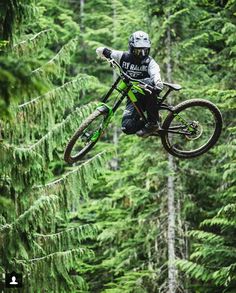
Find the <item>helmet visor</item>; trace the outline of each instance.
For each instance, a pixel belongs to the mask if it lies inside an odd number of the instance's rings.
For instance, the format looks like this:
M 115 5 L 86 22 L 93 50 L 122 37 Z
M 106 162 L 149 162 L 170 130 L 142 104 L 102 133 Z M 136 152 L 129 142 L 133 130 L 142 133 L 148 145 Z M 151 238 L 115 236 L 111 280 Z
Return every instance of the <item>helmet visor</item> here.
M 149 53 L 149 48 L 134 48 L 133 51 L 134 54 L 141 57 L 147 56 Z

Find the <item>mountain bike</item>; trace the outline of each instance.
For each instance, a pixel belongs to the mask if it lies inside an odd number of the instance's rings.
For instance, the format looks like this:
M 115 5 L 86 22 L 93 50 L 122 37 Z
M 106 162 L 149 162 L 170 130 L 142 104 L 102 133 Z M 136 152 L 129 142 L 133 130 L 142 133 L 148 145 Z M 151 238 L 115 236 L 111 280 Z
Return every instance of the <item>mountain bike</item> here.
M 177 84 L 163 82 L 166 89 L 162 97 L 156 96 L 159 111 L 166 111 L 168 113 L 161 123 L 159 129 L 151 136 L 159 136 L 163 146 L 167 152 L 174 156 L 181 158 L 191 158 L 199 156 L 206 152 L 215 145 L 220 136 L 222 128 L 222 116 L 218 108 L 212 102 L 202 99 L 193 99 L 184 101 L 175 106 L 165 102 L 169 94 L 173 91 L 179 91 L 182 87 Z M 143 121 L 147 123 L 147 115 L 137 104 L 138 98 L 137 93 L 144 95 L 146 90 L 150 94 L 154 93 L 154 88 L 139 80 L 133 78 L 126 74 L 118 63 L 113 59 L 107 59 L 111 66 L 120 70 L 117 78 L 109 90 L 104 96 L 94 112 L 85 119 L 71 138 L 66 147 L 64 155 L 64 160 L 68 163 L 74 163 L 84 157 L 97 143 L 108 126 L 114 114 L 127 96 L 130 99 Z M 119 93 L 112 107 L 108 105 L 108 101 L 114 91 Z

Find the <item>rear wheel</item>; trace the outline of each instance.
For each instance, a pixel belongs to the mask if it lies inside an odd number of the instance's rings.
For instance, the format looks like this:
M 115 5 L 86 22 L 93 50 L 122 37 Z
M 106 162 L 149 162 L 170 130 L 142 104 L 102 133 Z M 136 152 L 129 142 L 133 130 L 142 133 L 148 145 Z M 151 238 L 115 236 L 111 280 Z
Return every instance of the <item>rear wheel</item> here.
M 212 147 L 213 147 L 219 138 L 222 128 L 222 117 L 218 108 L 212 103 L 208 101 L 200 99 L 193 99 L 181 103 L 172 109 L 173 110 L 166 118 L 162 126 L 163 129 L 167 131 L 162 135 L 162 143 L 165 149 L 172 155 L 182 158 L 189 158 L 198 156 L 208 151 Z
M 64 160 L 68 163 L 74 163 L 81 159 L 84 155 L 88 153 L 98 141 L 100 137 L 102 129 L 102 125 L 106 115 L 106 110 L 104 107 L 104 112 L 102 109 L 94 111 L 80 126 L 69 141 L 66 147 L 64 155 Z

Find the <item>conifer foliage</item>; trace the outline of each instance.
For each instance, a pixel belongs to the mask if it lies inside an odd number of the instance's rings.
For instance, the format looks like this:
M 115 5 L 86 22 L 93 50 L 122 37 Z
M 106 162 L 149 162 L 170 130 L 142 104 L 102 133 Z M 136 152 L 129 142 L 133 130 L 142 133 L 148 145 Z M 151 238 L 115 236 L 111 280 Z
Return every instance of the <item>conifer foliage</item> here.
M 23 274 L 23 292 L 162 293 L 235 293 L 236 284 L 235 229 L 236 225 L 235 186 L 235 112 L 236 40 L 235 1 L 153 0 L 102 0 L 58 1 L 54 0 L 26 1 L 11 0 L 0 3 L 0 235 L 0 275 L 14 270 Z M 62 161 L 64 148 L 68 140 L 86 116 L 94 110 L 97 100 L 109 87 L 116 76 L 105 62 L 95 58 L 95 47 L 104 46 L 119 50 L 127 50 L 129 34 L 137 30 L 144 30 L 150 34 L 152 42 L 151 54 L 160 66 L 163 80 L 167 81 L 171 69 L 171 81 L 181 84 L 183 88 L 178 94 L 172 96 L 172 104 L 192 98 L 202 98 L 210 100 L 221 109 L 224 120 L 224 128 L 217 146 L 199 158 L 191 160 L 175 160 L 174 168 L 170 170 L 167 157 L 158 138 L 154 137 L 143 140 L 135 136 L 123 135 L 120 130 L 122 107 L 117 112 L 107 132 L 96 146 L 96 151 L 77 164 L 69 166 Z M 174 189 L 172 226 L 168 228 L 168 177 L 172 179 Z M 175 262 L 169 262 L 168 253 L 170 241 L 174 252 Z M 168 270 L 174 268 L 174 279 L 169 279 Z M 170 238 L 168 231 L 171 227 L 174 240 Z M 115 150 L 110 161 L 109 150 Z
M 96 177 L 102 168 L 102 163 L 106 156 L 105 151 L 78 165 L 68 168 L 62 162 L 63 150 L 68 139 L 84 117 L 90 113 L 95 105 L 91 103 L 80 107 L 80 99 L 86 89 L 96 83 L 97 79 L 80 72 L 73 62 L 73 56 L 78 44 L 79 27 L 73 20 L 73 13 L 68 5 L 61 3 L 58 7 L 55 1 L 41 1 L 37 3 L 28 3 L 24 6 L 21 2 L 12 1 L 4 7 L 5 14 L 1 33 L 3 40 L 1 43 L 0 69 L 1 83 L 1 115 L 1 132 L 0 151 L 1 155 L 0 170 L 0 207 L 1 211 L 0 226 L 0 275 L 14 271 L 23 274 L 24 292 L 42 292 L 41 288 L 45 288 L 45 292 L 71 292 L 75 290 L 85 290 L 87 285 L 76 269 L 76 264 L 94 256 L 93 251 L 83 243 L 95 237 L 97 233 L 96 225 L 87 224 L 83 225 L 79 222 L 73 219 L 72 212 L 77 210 L 81 201 L 85 200 L 93 183 L 93 177 Z M 71 27 L 77 28 L 77 35 L 71 34 Z M 31 16 L 27 15 L 29 11 L 34 12 Z

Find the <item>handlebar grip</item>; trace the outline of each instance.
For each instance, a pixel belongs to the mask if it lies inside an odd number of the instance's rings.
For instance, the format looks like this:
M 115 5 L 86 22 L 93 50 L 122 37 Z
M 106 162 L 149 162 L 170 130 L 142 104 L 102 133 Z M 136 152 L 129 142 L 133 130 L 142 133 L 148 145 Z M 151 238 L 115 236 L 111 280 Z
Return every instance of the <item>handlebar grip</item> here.
M 147 84 L 143 85 L 142 83 L 141 87 L 145 89 L 143 90 L 145 90 L 151 94 L 155 94 L 153 95 L 159 94 L 159 93 L 162 89 L 156 86 L 152 86 Z
M 154 89 L 154 87 L 150 85 L 146 84 L 145 88 L 152 92 Z

